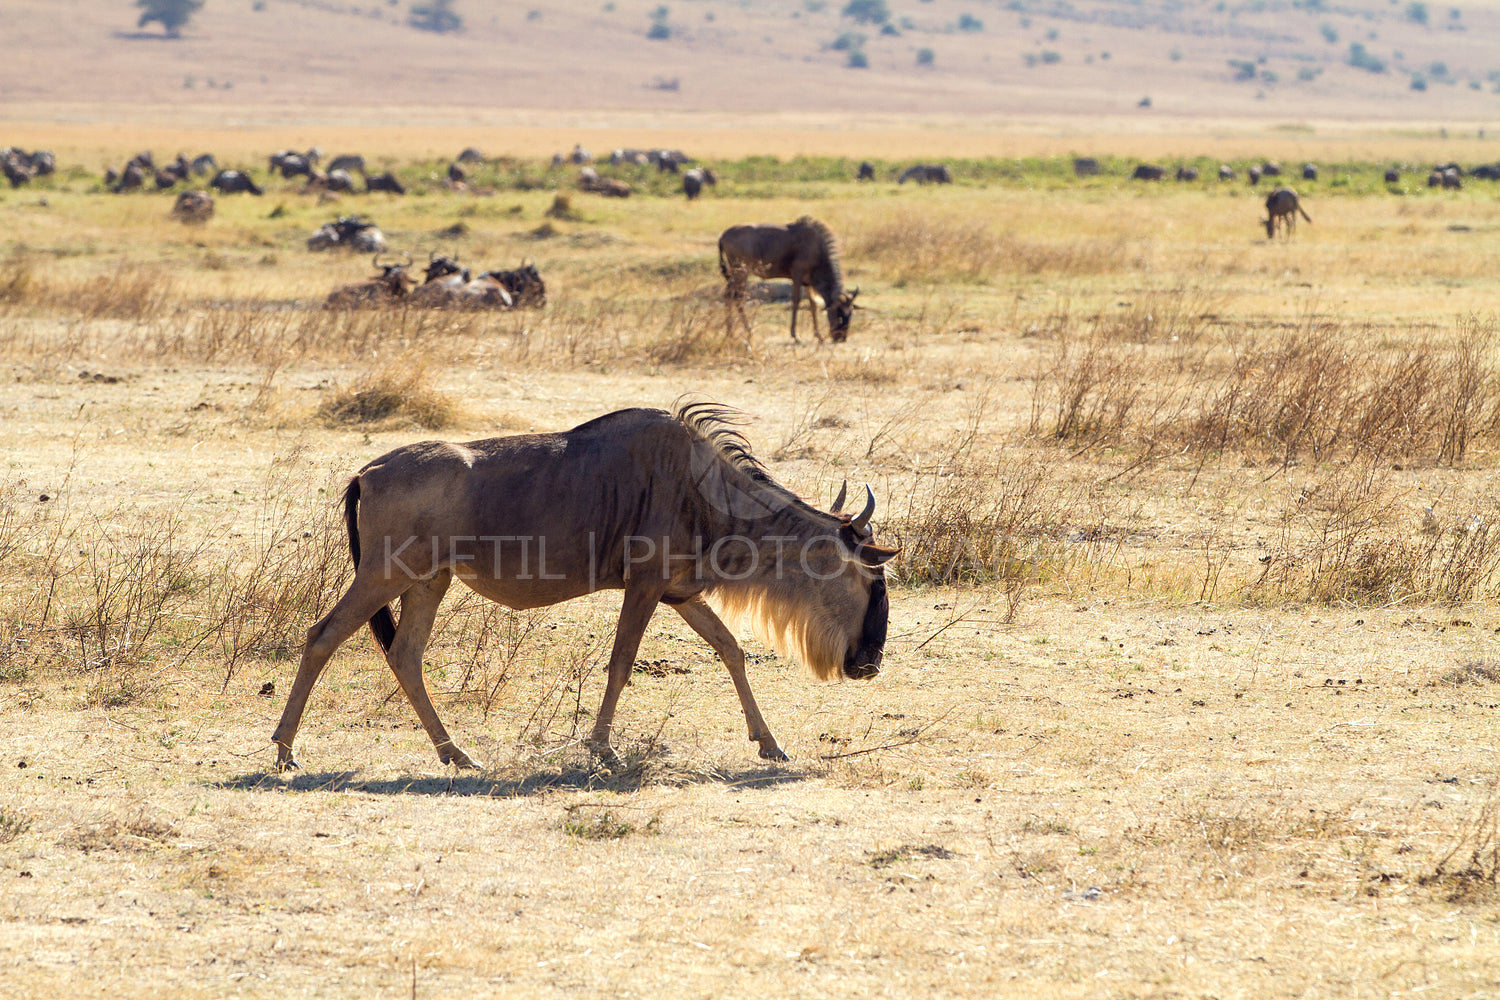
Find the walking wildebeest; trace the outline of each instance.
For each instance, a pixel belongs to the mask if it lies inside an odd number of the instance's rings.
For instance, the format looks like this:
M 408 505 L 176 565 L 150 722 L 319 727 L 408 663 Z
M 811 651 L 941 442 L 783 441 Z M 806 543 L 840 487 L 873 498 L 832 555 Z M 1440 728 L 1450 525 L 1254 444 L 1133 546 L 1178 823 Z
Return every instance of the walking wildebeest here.
M 249 174 L 231 169 L 220 170 L 209 183 L 209 186 L 226 194 L 247 192 L 256 196 L 261 196 L 264 192 L 254 181 Z
M 1165 168 L 1159 166 L 1146 164 L 1139 164 L 1132 173 L 1131 180 L 1144 180 L 1157 181 L 1162 180 L 1165 175 Z
M 950 169 L 944 164 L 917 164 L 904 171 L 898 178 L 898 183 L 903 184 L 908 180 L 913 180 L 920 184 L 934 183 L 945 184 L 951 184 L 953 180 Z
M 345 309 L 378 308 L 403 302 L 409 295 L 415 282 L 407 272 L 412 259 L 407 254 L 403 263 L 382 265 L 379 261 L 380 254 L 376 253 L 373 260 L 374 266 L 381 271 L 380 275 L 362 282 L 343 286 L 330 293 L 324 305 L 324 309 Z
M 683 190 L 687 200 L 691 201 L 697 199 L 704 185 L 716 185 L 717 181 L 716 175 L 710 168 L 692 168 L 682 173 Z
M 1273 238 L 1278 224 L 1282 226 L 1285 237 L 1290 238 L 1295 228 L 1296 214 L 1300 213 L 1307 222 L 1312 221 L 1300 204 L 1297 194 L 1293 189 L 1283 187 L 1275 190 L 1268 195 L 1266 202 L 1267 218 L 1261 221 L 1265 227 L 1268 239 Z
M 750 325 L 742 304 L 749 275 L 763 279 L 790 278 L 792 282 L 791 337 L 796 341 L 796 320 L 803 287 L 816 291 L 825 304 L 830 335 L 834 343 L 846 340 L 858 289 L 844 293 L 840 254 L 836 238 L 825 224 L 806 215 L 787 225 L 739 225 L 725 230 L 718 241 L 720 269 L 725 279 L 726 333 L 733 327 L 731 309 L 736 309 L 749 337 Z M 809 294 L 809 306 L 816 338 L 821 342 L 816 311 Z
M 843 490 L 829 513 L 814 508 L 772 479 L 735 426 L 735 412 L 713 404 L 691 401 L 670 412 L 633 408 L 605 415 L 566 432 L 512 436 L 464 443 L 422 442 L 391 451 L 362 468 L 344 492 L 344 513 L 355 576 L 345 595 L 307 633 L 301 662 L 273 738 L 279 770 L 296 767 L 292 749 L 309 695 L 332 654 L 367 622 L 444 764 L 481 766 L 451 740 L 428 696 L 422 663 L 440 602 L 455 577 L 486 598 L 517 610 L 546 607 L 601 590 L 624 590 L 602 701 L 586 744 L 609 767 L 620 763 L 612 744 L 617 703 L 630 677 L 642 635 L 659 604 L 669 605 L 723 660 L 740 700 L 748 731 L 764 760 L 788 760 L 760 713 L 747 680 L 744 653 L 720 617 L 748 617 L 759 635 L 822 679 L 871 677 L 879 673 L 890 614 L 883 566 L 897 551 L 873 543 L 873 493 L 857 516 L 842 511 Z M 389 607 L 401 599 L 399 623 Z

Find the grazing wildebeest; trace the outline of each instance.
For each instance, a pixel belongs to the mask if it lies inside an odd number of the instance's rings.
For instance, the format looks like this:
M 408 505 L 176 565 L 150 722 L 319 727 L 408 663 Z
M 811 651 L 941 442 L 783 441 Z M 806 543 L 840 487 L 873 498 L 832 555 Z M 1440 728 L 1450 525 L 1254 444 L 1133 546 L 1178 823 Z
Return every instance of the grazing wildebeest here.
M 366 193 L 377 191 L 383 191 L 398 195 L 406 195 L 406 188 L 393 173 L 388 171 L 383 173 L 366 177 Z
M 1398 170 L 1394 168 L 1390 168 L 1384 171 L 1384 179 L 1387 184 L 1394 184 L 1398 183 L 1400 179 L 1400 175 Z
M 1282 171 L 1280 164 L 1276 161 L 1265 161 L 1261 167 L 1262 175 L 1268 177 L 1279 176 Z
M 1218 176 L 1220 181 L 1231 181 L 1235 179 L 1236 173 L 1234 169 L 1228 164 L 1222 164 L 1218 170 Z
M 13 188 L 29 183 L 35 174 L 28 157 L 21 150 L 12 148 L 3 151 L 0 155 L 0 169 Z
M 284 150 L 272 154 L 269 159 L 269 171 L 273 174 L 279 171 L 286 180 L 296 176 L 310 176 L 312 169 L 317 163 L 322 154 L 315 147 L 306 153 Z
M 873 543 L 873 493 L 857 515 L 842 511 L 843 490 L 829 513 L 811 506 L 771 478 L 736 427 L 736 413 L 710 403 L 686 403 L 671 412 L 637 408 L 608 414 L 562 433 L 530 434 L 459 443 L 427 441 L 391 451 L 359 470 L 344 493 L 344 514 L 355 575 L 343 598 L 307 632 L 302 659 L 273 739 L 279 769 L 297 768 L 292 748 L 310 693 L 336 649 L 367 623 L 444 764 L 473 768 L 481 765 L 451 740 L 427 693 L 422 661 L 441 601 L 455 577 L 483 597 L 517 610 L 546 607 L 602 590 L 624 590 L 601 703 L 586 744 L 608 767 L 620 764 L 613 743 L 615 713 L 645 630 L 660 603 L 670 607 L 722 658 L 739 698 L 750 738 L 767 761 L 789 759 L 760 714 L 746 677 L 744 653 L 722 619 L 748 618 L 759 636 L 821 678 L 869 679 L 880 670 L 889 616 L 884 567 L 897 551 Z M 399 623 L 389 605 L 400 598 Z
M 687 200 L 691 201 L 697 199 L 704 185 L 716 185 L 717 181 L 716 175 L 710 168 L 692 168 L 682 173 L 683 190 Z
M 857 181 L 875 181 L 876 175 L 874 164 L 868 161 L 863 161 L 859 164 L 857 176 Z
M 1428 174 L 1427 183 L 1427 187 L 1439 187 L 1443 185 L 1444 179 L 1444 175 L 1442 171 L 1434 169 Z
M 195 176 L 203 176 L 218 169 L 216 160 L 212 154 L 204 153 L 194 158 L 190 165 L 191 173 Z
M 493 279 L 505 287 L 516 308 L 543 308 L 546 302 L 546 291 L 545 284 L 534 263 L 524 260 L 519 268 L 506 270 L 493 270 L 482 273 L 479 277 Z
M 475 147 L 466 147 L 456 158 L 459 163 L 483 163 L 486 159 L 485 155 Z
M 1271 192 L 1266 200 L 1267 219 L 1261 220 L 1266 230 L 1268 239 L 1273 238 L 1278 225 L 1282 226 L 1285 238 L 1290 238 L 1295 228 L 1296 214 L 1300 213 L 1307 222 L 1312 221 L 1300 204 L 1297 194 L 1293 189 L 1281 187 Z
M 220 170 L 209 183 L 209 186 L 225 194 L 234 193 L 249 193 L 256 196 L 261 196 L 264 192 L 247 173 L 231 169 Z
M 1309 162 L 1302 165 L 1302 178 L 1305 180 L 1316 181 L 1318 177 L 1318 168 L 1316 164 Z
M 1261 179 L 1262 175 L 1261 169 L 1256 166 L 1251 166 L 1247 172 L 1248 183 L 1253 186 L 1257 185 Z
M 214 201 L 206 191 L 183 191 L 178 195 L 170 212 L 171 216 L 187 224 L 203 224 L 214 214 Z
M 609 163 L 614 166 L 624 165 L 647 166 L 652 162 L 651 156 L 645 151 L 632 148 L 614 149 L 611 155 Z
M 56 168 L 56 159 L 54 153 L 49 150 L 34 150 L 29 156 L 29 165 L 36 176 L 45 176 L 53 174 Z
M 677 173 L 681 168 L 693 162 L 692 158 L 680 150 L 658 149 L 648 152 L 648 161 L 656 166 L 659 171 Z
M 469 175 L 466 169 L 455 161 L 447 166 L 446 175 L 447 179 L 450 183 L 457 184 L 461 184 L 467 181 Z
M 858 289 L 844 293 L 840 254 L 836 238 L 824 223 L 805 215 L 789 225 L 739 225 L 725 230 L 718 241 L 720 269 L 725 279 L 726 332 L 732 328 L 732 311 L 737 311 L 749 337 L 750 325 L 744 309 L 745 288 L 750 275 L 763 279 L 790 278 L 792 282 L 791 337 L 796 341 L 796 319 L 803 288 L 809 289 L 809 306 L 816 339 L 822 340 L 810 291 L 816 291 L 825 304 L 830 335 L 834 343 L 846 340 Z
M 1179 166 L 1175 175 L 1175 179 L 1179 182 L 1189 182 L 1198 180 L 1199 174 L 1197 168 L 1189 166 Z
M 920 184 L 934 183 L 945 184 L 951 184 L 953 180 L 950 169 L 944 164 L 918 164 L 910 167 L 899 176 L 898 183 L 903 184 L 908 180 L 913 180 Z
M 1073 159 L 1073 169 L 1076 177 L 1098 176 L 1101 167 L 1096 157 L 1078 157 Z
M 1470 176 L 1481 179 L 1490 180 L 1500 180 L 1500 164 L 1485 164 L 1470 170 Z
M 1463 185 L 1461 177 L 1461 171 L 1451 167 L 1443 170 L 1441 176 L 1441 186 L 1445 189 L 1461 189 Z
M 343 286 L 330 293 L 324 305 L 324 309 L 344 309 L 379 308 L 404 302 L 409 295 L 415 282 L 407 272 L 411 262 L 409 255 L 405 255 L 405 262 L 381 265 L 378 252 L 374 257 L 373 264 L 382 273 L 363 282 Z
M 1162 180 L 1165 175 L 1165 168 L 1159 166 L 1146 164 L 1139 164 L 1133 171 L 1131 180 L 1142 180 L 1157 181 Z
M 115 193 L 138 190 L 142 188 L 145 182 L 146 174 L 146 169 L 133 162 L 125 167 L 113 189 Z

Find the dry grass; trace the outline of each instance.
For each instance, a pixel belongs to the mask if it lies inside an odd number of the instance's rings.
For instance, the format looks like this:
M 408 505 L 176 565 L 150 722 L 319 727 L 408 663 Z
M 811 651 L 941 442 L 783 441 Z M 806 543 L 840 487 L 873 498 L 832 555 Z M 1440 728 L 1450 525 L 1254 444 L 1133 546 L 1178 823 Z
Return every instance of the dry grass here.
M 231 202 L 192 245 L 141 203 L 57 191 L 52 217 L 0 203 L 31 249 L 0 243 L 0 402 L 11 415 L 0 494 L 0 756 L 9 776 L 0 799 L 0 926 L 6 981 L 30 996 L 76 991 L 199 997 L 241 991 L 401 993 L 510 995 L 659 994 L 1245 995 L 1483 992 L 1496 977 L 1493 598 L 1500 589 L 1493 478 L 1497 395 L 1486 244 L 1472 239 L 1452 262 L 1453 286 L 1435 281 L 1453 213 L 1498 214 L 1467 190 L 1434 217 L 1328 191 L 1292 244 L 1250 242 L 1253 203 L 1232 190 L 1025 193 L 979 187 L 867 198 L 850 185 L 821 187 L 815 210 L 843 235 L 848 277 L 870 304 L 841 348 L 788 343 L 784 306 L 763 306 L 750 343 L 724 337 L 712 236 L 731 222 L 793 218 L 811 206 L 773 190 L 750 206 L 723 184 L 711 200 L 573 204 L 580 219 L 545 219 L 550 190 L 463 201 L 439 190 L 382 208 L 382 225 L 412 243 L 463 218 L 462 259 L 499 265 L 535 251 L 550 294 L 541 313 L 326 312 L 317 304 L 366 262 L 311 265 L 296 245 L 314 209 L 288 195 L 287 222 Z M 443 773 L 383 661 L 364 638 L 345 644 L 313 695 L 298 746 L 306 771 L 276 777 L 267 743 L 305 628 L 336 599 L 350 572 L 335 496 L 359 465 L 442 420 L 454 437 L 564 427 L 622 405 L 664 405 L 690 389 L 752 411 L 755 449 L 794 490 L 826 504 L 842 480 L 875 488 L 879 536 L 899 542 L 887 668 L 874 682 L 819 686 L 747 640 L 755 694 L 793 764 L 758 761 L 724 670 L 692 632 L 664 611 L 649 631 L 618 717 L 625 767 L 602 773 L 577 743 L 592 723 L 619 604 L 614 594 L 518 613 L 454 588 L 424 668 L 448 728 L 490 766 L 480 775 Z M 110 313 L 84 290 L 97 279 L 121 297 Z

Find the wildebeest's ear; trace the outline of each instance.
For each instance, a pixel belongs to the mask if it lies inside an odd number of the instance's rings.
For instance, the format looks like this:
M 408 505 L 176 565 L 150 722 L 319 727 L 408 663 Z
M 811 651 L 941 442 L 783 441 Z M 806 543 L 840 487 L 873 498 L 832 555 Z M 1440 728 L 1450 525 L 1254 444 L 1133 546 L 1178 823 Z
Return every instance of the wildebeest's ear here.
M 900 552 L 900 548 L 893 548 L 868 543 L 857 546 L 856 557 L 862 564 L 872 567 L 882 566 Z

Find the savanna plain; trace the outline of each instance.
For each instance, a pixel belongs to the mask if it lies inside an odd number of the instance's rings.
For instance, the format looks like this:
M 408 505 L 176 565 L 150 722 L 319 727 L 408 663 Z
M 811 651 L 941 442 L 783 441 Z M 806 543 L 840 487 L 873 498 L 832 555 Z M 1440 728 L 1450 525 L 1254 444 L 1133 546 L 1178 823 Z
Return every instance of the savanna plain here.
M 170 195 L 107 193 L 94 150 L 123 162 L 135 143 L 74 125 L 57 175 L 0 195 L 0 994 L 8 996 L 605 996 L 1304 997 L 1492 995 L 1500 976 L 1500 794 L 1497 770 L 1500 410 L 1500 208 L 1492 181 L 1429 190 L 1432 163 L 1493 160 L 1482 140 L 1394 134 L 1335 141 L 1308 129 L 1173 140 L 1166 182 L 1129 182 L 1139 136 L 1083 178 L 1055 142 L 1010 135 L 1005 156 L 952 159 L 953 185 L 895 184 L 904 153 L 864 132 L 878 180 L 855 183 L 858 155 L 726 155 L 715 188 L 688 204 L 665 177 L 629 168 L 630 199 L 584 194 L 542 148 L 479 165 L 459 191 L 390 132 L 361 133 L 412 189 L 327 202 L 276 179 L 264 197 L 224 196 L 206 225 L 169 219 Z M 601 770 L 577 741 L 592 724 L 619 599 L 607 593 L 541 612 L 512 612 L 451 590 L 427 661 L 428 683 L 451 732 L 486 768 L 446 772 L 368 637 L 345 644 L 314 693 L 298 742 L 302 771 L 276 774 L 270 739 L 306 630 L 350 579 L 337 493 L 361 464 L 401 443 L 565 428 L 623 406 L 668 406 L 688 392 L 745 410 L 744 432 L 778 480 L 825 507 L 844 480 L 875 490 L 877 538 L 897 545 L 885 670 L 874 680 L 821 685 L 747 635 L 751 682 L 791 764 L 757 759 L 723 667 L 673 615 L 657 616 L 616 720 L 624 767 Z M 753 334 L 726 333 L 715 240 L 729 224 L 819 217 L 840 236 L 845 282 L 861 291 L 849 341 L 819 344 L 771 293 L 752 310 Z M 323 310 L 328 292 L 371 273 L 369 257 L 308 253 L 304 241 L 323 221 L 356 212 L 381 224 L 393 249 L 489 268 L 533 260 L 548 286 L 543 310 Z M 1293 182 L 1312 221 L 1267 240 L 1244 168 L 1265 158 L 1320 161 L 1319 180 Z M 157 154 L 209 150 L 222 135 L 155 136 Z M 1170 170 L 1194 156 L 1204 180 L 1175 184 Z

